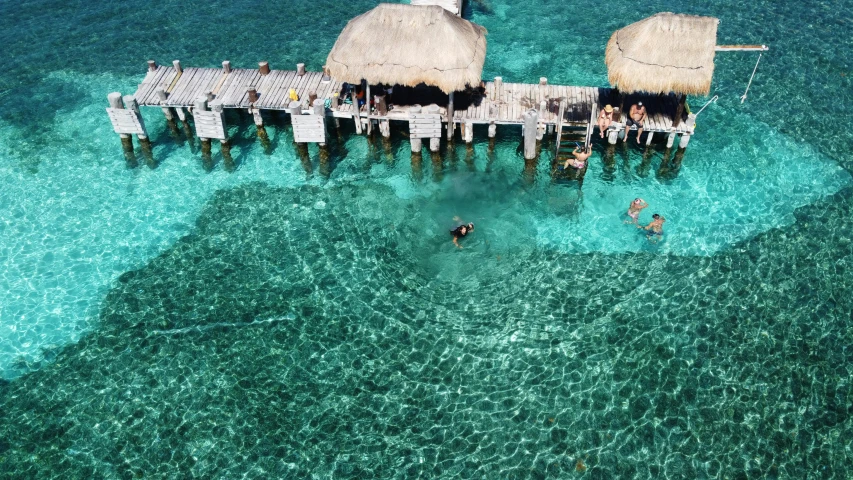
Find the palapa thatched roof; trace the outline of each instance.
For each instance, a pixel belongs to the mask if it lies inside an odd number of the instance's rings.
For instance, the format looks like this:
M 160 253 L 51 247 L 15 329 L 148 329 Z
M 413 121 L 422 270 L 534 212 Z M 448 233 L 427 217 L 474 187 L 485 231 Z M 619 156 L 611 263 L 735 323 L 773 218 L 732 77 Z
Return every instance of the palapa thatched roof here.
M 332 77 L 351 83 L 358 83 L 363 79 L 373 84 L 380 83 L 413 86 L 423 83 L 437 87 L 447 93 L 463 89 L 468 85 L 479 85 L 486 52 L 486 29 L 456 16 L 439 6 L 417 6 L 405 4 L 381 4 L 373 9 L 349 21 L 337 40 L 328 57 L 326 65 Z
M 717 27 L 719 22 L 718 18 L 666 13 L 661 13 L 632 24 L 615 32 L 607 44 L 605 61 L 607 65 L 609 82 L 625 93 L 640 91 L 652 93 L 667 93 L 671 92 L 695 95 L 708 95 L 713 74 Z

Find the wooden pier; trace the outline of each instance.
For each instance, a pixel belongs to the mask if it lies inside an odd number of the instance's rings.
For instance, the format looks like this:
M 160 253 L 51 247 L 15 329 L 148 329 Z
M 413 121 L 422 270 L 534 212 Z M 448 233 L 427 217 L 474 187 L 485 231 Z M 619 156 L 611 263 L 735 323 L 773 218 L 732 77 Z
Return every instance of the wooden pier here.
M 495 137 L 498 125 L 521 125 L 524 159 L 535 160 L 546 141 L 553 149 L 555 162 L 569 164 L 576 144 L 586 147 L 599 137 L 612 145 L 628 137 L 627 112 L 641 101 L 647 113 L 642 120 L 643 138 L 632 137 L 630 141 L 649 145 L 656 139 L 670 147 L 686 148 L 695 129 L 696 113 L 691 115 L 685 96 L 709 94 L 715 49 L 766 50 L 766 46 L 715 46 L 717 18 L 661 13 L 614 32 L 606 50 L 609 82 L 617 88 L 553 85 L 544 76 L 533 82 L 508 82 L 499 76 L 489 80 L 481 80 L 486 53 L 486 29 L 461 18 L 462 0 L 411 0 L 412 5 L 383 3 L 351 20 L 341 32 L 321 71 L 308 71 L 302 63 L 293 70 L 276 70 L 265 60 L 250 68 L 233 68 L 228 60 L 219 68 L 183 68 L 178 59 L 165 66 L 149 60 L 147 73 L 133 95 L 109 94 L 108 114 L 130 162 L 133 151 L 132 135 L 136 135 L 150 158 L 150 140 L 139 107 L 161 108 L 174 134 L 180 119 L 187 137 L 194 133 L 201 140 L 202 154 L 209 160 L 211 139 L 219 139 L 227 163 L 229 148 L 224 109 L 239 109 L 252 115 L 261 142 L 270 145 L 264 126 L 264 112 L 279 111 L 290 115 L 294 140 L 304 152 L 306 143 L 326 144 L 330 119 L 337 127 L 343 119 L 353 120 L 357 134 L 391 136 L 391 122 L 406 123 L 413 153 L 419 155 L 426 138 L 431 152 L 438 152 L 442 136 L 455 142 L 457 129 L 466 145 L 473 142 L 475 127 L 485 125 L 490 139 Z M 607 105 L 613 107 L 613 120 L 606 132 L 596 132 L 599 113 Z M 647 43 L 659 42 L 664 47 L 648 50 Z M 694 42 L 684 43 L 685 34 L 692 34 Z M 384 38 L 395 38 L 394 44 L 383 43 Z M 581 182 L 584 168 L 577 173 Z
M 133 95 L 138 105 L 176 110 L 183 121 L 183 110 L 193 111 L 199 98 L 205 98 L 210 109 L 242 109 L 261 116 L 264 110 L 293 112 L 295 105 L 301 114 L 319 114 L 338 118 L 359 119 L 363 127 L 384 121 L 414 122 L 413 116 L 431 111 L 439 116 L 442 131 L 450 124 L 462 126 L 462 131 L 479 124 L 494 125 L 524 125 L 527 112 L 535 112 L 537 129 L 541 131 L 585 130 L 584 141 L 588 143 L 600 110 L 606 104 L 627 106 L 641 100 L 649 112 L 643 126 L 650 137 L 658 133 L 687 136 L 693 133 L 694 123 L 689 121 L 677 124 L 673 121 L 678 107 L 676 96 L 631 94 L 620 99 L 616 91 L 608 88 L 552 85 L 543 77 L 537 84 L 504 82 L 501 77 L 482 83 L 480 91 L 473 94 L 466 107 L 452 110 L 452 119 L 447 119 L 448 105 L 419 105 L 423 110 L 415 115 L 409 110 L 412 105 L 387 104 L 383 114 L 374 102 L 370 108 L 366 103 L 356 110 L 352 103 L 342 103 L 344 83 L 331 78 L 323 73 L 306 71 L 300 66 L 295 70 L 272 70 L 265 61 L 253 69 L 231 68 L 229 62 L 223 62 L 223 68 L 182 68 L 177 60 L 171 65 L 156 65 L 149 61 L 149 70 Z M 621 118 L 615 118 L 609 133 L 623 134 L 626 114 L 621 111 Z M 224 133 L 219 136 L 210 137 L 197 132 L 199 137 L 224 139 Z M 470 141 L 470 131 L 463 131 L 463 140 Z M 125 133 L 148 134 L 135 131 Z M 543 139 L 540 131 L 536 139 Z

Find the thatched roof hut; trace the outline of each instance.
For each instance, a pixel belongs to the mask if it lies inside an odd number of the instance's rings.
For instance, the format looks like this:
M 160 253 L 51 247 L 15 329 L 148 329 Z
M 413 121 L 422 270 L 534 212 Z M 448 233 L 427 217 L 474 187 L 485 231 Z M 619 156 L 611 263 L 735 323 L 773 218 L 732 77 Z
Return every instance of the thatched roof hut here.
M 674 92 L 680 94 L 705 95 L 709 93 L 713 74 L 717 27 L 719 22 L 718 18 L 666 13 L 661 13 L 632 24 L 615 32 L 607 44 L 605 61 L 607 65 L 609 82 L 625 93 L 640 91 L 652 93 L 665 93 Z
M 404 4 L 381 4 L 373 9 L 349 21 L 337 40 L 328 57 L 326 65 L 332 77 L 351 83 L 359 83 L 363 78 L 370 83 L 398 84 L 413 87 L 421 83 L 437 87 L 446 93 L 462 90 L 468 85 L 479 86 L 486 52 L 485 28 L 458 17 L 439 6 L 419 6 Z

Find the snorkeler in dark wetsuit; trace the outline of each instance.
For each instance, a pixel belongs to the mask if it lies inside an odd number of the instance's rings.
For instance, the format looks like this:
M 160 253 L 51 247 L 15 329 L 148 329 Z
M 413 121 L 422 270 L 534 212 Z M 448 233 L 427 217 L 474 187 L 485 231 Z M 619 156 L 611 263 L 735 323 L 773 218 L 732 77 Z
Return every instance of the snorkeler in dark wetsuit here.
M 458 239 L 463 237 L 474 230 L 474 224 L 469 222 L 466 226 L 465 224 L 459 226 L 453 230 L 450 231 L 451 235 L 453 235 L 453 243 L 459 248 L 463 247 L 458 243 Z

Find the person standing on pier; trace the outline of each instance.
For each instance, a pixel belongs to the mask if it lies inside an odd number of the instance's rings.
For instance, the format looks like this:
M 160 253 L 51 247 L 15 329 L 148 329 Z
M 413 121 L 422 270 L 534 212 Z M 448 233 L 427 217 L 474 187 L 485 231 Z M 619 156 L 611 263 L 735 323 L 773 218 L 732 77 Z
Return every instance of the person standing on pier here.
M 626 120 L 626 126 L 625 135 L 623 140 L 625 143 L 628 139 L 629 128 L 633 125 L 637 125 L 637 143 L 640 144 L 640 139 L 643 129 L 643 124 L 647 116 L 645 107 L 644 107 L 642 102 L 639 102 L 631 106 L 628 117 Z

